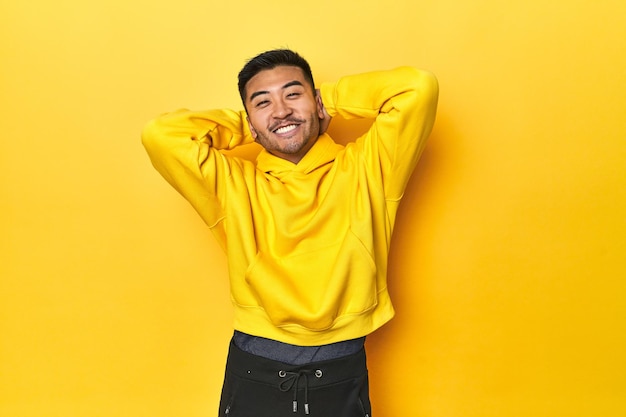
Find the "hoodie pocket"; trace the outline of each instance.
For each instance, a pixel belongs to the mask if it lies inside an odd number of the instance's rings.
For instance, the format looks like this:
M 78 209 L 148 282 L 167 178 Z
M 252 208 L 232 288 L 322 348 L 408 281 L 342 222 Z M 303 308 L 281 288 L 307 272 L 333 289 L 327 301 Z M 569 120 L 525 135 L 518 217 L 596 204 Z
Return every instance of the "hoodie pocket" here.
M 247 272 L 246 281 L 258 303 L 264 310 L 274 325 L 280 327 L 295 325 L 317 331 L 328 329 L 342 316 L 359 314 L 369 310 L 377 305 L 376 267 L 371 255 L 357 238 L 350 231 L 341 242 L 313 250 L 291 254 L 287 256 L 280 257 L 265 253 L 259 253 Z

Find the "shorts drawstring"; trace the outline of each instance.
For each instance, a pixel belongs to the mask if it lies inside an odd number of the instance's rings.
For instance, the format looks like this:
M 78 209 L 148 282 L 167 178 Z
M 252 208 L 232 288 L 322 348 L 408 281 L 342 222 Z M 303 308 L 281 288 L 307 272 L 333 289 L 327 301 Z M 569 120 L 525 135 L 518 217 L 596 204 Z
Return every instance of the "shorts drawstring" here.
M 322 371 L 318 369 L 318 370 L 303 369 L 297 372 L 291 372 L 282 370 L 278 372 L 279 377 L 283 379 L 279 385 L 279 390 L 283 392 L 288 392 L 289 390 L 293 390 L 293 412 L 296 413 L 298 409 L 297 396 L 298 387 L 300 379 L 304 378 L 304 406 L 305 414 L 309 415 L 308 390 L 308 375 L 314 375 L 318 379 L 322 377 Z

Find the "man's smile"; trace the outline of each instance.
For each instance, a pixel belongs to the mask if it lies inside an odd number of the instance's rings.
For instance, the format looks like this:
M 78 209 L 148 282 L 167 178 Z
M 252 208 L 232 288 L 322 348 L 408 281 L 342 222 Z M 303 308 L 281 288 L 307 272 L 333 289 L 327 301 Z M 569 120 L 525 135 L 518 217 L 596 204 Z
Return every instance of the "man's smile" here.
M 296 129 L 299 125 L 297 124 L 291 124 L 283 126 L 282 126 L 272 131 L 275 133 L 280 135 L 288 133 Z

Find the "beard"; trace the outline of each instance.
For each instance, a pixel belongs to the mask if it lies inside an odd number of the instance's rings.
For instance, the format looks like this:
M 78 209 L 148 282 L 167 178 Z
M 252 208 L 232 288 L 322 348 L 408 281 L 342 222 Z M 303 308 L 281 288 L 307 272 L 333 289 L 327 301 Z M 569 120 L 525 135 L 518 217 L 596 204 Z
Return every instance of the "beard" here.
M 267 129 L 259 129 L 255 128 L 257 135 L 256 141 L 268 151 L 273 154 L 278 153 L 294 155 L 306 149 L 308 151 L 307 147 L 317 140 L 320 128 L 319 119 L 316 114 L 311 114 L 308 120 L 299 119 L 294 117 L 291 117 L 276 123 Z M 288 123 L 298 124 L 300 130 L 294 136 L 288 137 L 278 137 L 273 131 L 279 126 Z

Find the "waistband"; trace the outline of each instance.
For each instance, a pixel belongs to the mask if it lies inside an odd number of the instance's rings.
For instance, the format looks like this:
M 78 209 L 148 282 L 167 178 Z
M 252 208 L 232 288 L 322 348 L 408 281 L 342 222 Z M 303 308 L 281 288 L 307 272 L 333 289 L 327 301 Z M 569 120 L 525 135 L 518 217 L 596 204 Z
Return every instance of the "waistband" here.
M 254 355 L 239 349 L 231 339 L 226 367 L 226 371 L 245 379 L 272 384 L 281 384 L 289 374 L 310 375 L 308 386 L 314 387 L 327 385 L 363 376 L 367 371 L 365 348 L 361 348 L 358 352 L 344 357 L 300 365 L 293 365 Z

